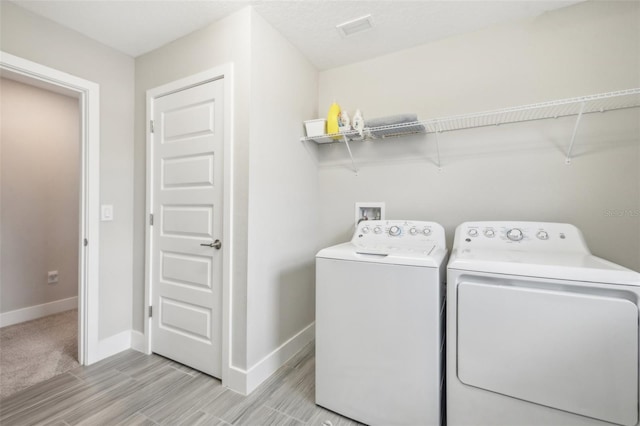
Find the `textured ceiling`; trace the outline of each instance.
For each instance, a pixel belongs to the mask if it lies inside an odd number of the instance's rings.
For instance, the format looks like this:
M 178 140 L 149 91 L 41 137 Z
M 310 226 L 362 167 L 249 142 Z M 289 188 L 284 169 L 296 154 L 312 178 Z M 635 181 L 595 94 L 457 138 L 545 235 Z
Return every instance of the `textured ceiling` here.
M 171 1 L 63 0 L 12 0 L 15 4 L 59 23 L 134 57 L 152 50 L 249 5 L 253 5 L 258 13 L 279 31 L 321 70 L 359 61 L 458 34 L 474 31 L 494 24 L 538 15 L 547 11 L 577 3 L 581 0 L 459 1 L 446 0 L 382 1 L 340 1 L 336 0 L 260 1 Z M 371 13 L 375 25 L 373 29 L 344 38 L 339 35 L 336 25 Z
M 14 4 L 59 23 L 126 54 L 135 57 L 148 52 L 203 27 L 232 13 L 246 6 L 248 2 L 242 1 L 204 1 L 104 0 L 14 0 Z

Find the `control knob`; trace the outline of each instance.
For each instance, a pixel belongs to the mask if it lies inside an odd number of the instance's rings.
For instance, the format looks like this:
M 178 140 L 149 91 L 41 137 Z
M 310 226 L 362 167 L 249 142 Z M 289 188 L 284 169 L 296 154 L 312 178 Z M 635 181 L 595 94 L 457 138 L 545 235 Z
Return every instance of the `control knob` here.
M 362 229 L 362 232 L 365 234 L 369 233 L 370 229 L 368 226 L 364 226 Z
M 399 236 L 401 233 L 401 228 L 398 226 L 397 226 L 393 225 L 395 226 L 391 226 L 389 230 L 389 235 L 394 236 Z
M 485 229 L 484 231 L 484 235 L 489 238 L 493 238 L 495 235 L 495 231 L 492 229 Z
M 547 240 L 549 237 L 548 233 L 546 231 L 542 230 L 537 233 L 537 238 L 541 240 Z
M 473 228 L 469 230 L 468 233 L 469 236 L 474 237 L 478 236 L 478 230 Z
M 411 229 L 410 227 L 409 233 L 414 236 L 418 234 L 418 230 L 414 227 L 412 227 Z
M 509 230 L 508 230 L 506 235 L 509 240 L 514 241 L 519 241 L 523 239 L 524 236 L 523 231 L 517 228 L 513 228 Z
M 427 236 L 431 234 L 431 229 L 426 227 L 423 229 L 423 233 L 426 237 Z
M 382 228 L 380 226 L 376 226 L 374 229 L 374 233 L 379 234 L 382 232 Z

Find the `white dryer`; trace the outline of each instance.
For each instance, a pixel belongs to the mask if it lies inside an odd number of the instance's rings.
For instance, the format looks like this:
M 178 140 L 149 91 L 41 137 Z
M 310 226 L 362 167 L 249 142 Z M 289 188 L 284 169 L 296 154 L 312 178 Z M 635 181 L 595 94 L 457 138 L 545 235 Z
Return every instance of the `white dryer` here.
M 513 425 L 638 425 L 638 368 L 640 274 L 592 255 L 577 227 L 566 224 L 526 222 L 466 222 L 457 228 L 448 269 L 447 288 L 447 421 L 450 426 Z
M 362 221 L 350 242 L 321 250 L 316 256 L 316 404 L 368 425 L 438 426 L 441 422 L 442 388 L 444 384 L 443 360 L 445 273 L 447 253 L 443 226 L 432 222 L 404 221 Z

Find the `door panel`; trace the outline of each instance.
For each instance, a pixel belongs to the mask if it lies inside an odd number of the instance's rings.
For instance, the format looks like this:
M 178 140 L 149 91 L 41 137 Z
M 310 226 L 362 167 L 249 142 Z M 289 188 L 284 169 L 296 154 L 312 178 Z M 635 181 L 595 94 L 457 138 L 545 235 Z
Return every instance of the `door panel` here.
M 627 298 L 578 291 L 580 286 L 574 286 L 568 291 L 480 283 L 465 281 L 458 285 L 457 303 L 458 327 L 457 354 L 457 375 L 463 383 L 523 400 L 623 425 L 636 425 L 638 418 L 638 306 Z
M 162 205 L 161 218 L 162 235 L 167 236 L 203 238 L 213 238 L 213 232 L 212 228 L 213 220 L 213 210 L 212 206 L 202 205 L 200 206 L 196 205 L 192 206 L 184 205 Z
M 211 311 L 196 305 L 182 302 L 168 298 L 162 297 L 160 301 L 161 303 L 160 307 L 161 315 L 160 327 L 189 337 L 201 340 L 206 343 L 211 340 Z
M 162 252 L 161 277 L 162 281 L 169 284 L 179 284 L 192 285 L 198 287 L 210 289 L 212 287 L 211 278 L 211 260 L 207 257 L 193 256 Z
M 154 101 L 153 112 L 156 131 L 153 135 L 153 182 L 152 207 L 157 219 L 152 229 L 152 297 L 154 309 L 152 320 L 152 351 L 212 375 L 221 377 L 221 311 L 222 249 L 206 246 L 217 239 L 224 241 L 222 233 L 222 210 L 223 188 L 222 176 L 223 140 L 223 80 L 217 80 L 158 98 Z
M 214 184 L 213 180 L 214 174 L 214 157 L 212 152 L 207 154 L 164 160 L 162 162 L 161 176 L 163 189 L 176 188 L 183 188 L 199 186 L 203 186 L 212 187 Z
M 203 134 L 210 134 L 215 133 L 213 117 L 215 116 L 213 103 L 206 102 L 200 105 L 186 105 L 171 111 L 166 111 L 163 116 L 163 122 L 164 138 L 163 143 L 169 143 L 177 141 L 184 141 L 186 136 L 195 136 Z

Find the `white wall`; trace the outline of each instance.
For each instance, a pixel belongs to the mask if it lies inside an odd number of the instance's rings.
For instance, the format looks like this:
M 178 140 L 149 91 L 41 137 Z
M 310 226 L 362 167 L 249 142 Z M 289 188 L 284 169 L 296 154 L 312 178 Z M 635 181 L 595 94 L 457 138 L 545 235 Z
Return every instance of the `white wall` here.
M 143 330 L 143 318 L 145 155 L 145 94 L 148 89 L 230 62 L 234 64 L 233 189 L 234 246 L 232 274 L 231 367 L 247 376 L 247 391 L 285 361 L 286 351 L 260 365 L 261 360 L 288 340 L 308 328 L 314 319 L 314 271 L 313 256 L 318 247 L 316 235 L 318 220 L 318 184 L 315 147 L 299 143 L 303 120 L 316 115 L 317 93 L 317 72 L 305 58 L 249 7 L 136 59 L 136 199 L 134 316 L 136 330 Z M 249 379 L 249 371 L 259 365 L 260 373 Z M 300 241 L 301 234 L 309 236 Z
M 286 341 L 315 321 L 315 254 L 318 250 L 319 202 L 319 189 L 316 147 L 312 144 L 305 145 L 298 140 L 303 135 L 302 122 L 317 115 L 317 71 L 304 56 L 267 23 L 260 15 L 253 11 L 251 38 L 251 85 L 249 187 L 249 206 L 247 300 L 247 315 L 248 365 L 253 366 Z
M 0 50 L 100 84 L 100 193 L 101 203 L 114 205 L 114 221 L 100 223 L 99 339 L 103 339 L 131 329 L 133 191 L 133 104 L 134 60 L 127 56 L 53 22 L 26 11 L 10 2 L 2 1 L 0 5 Z
M 640 209 L 640 122 L 637 109 L 586 117 L 578 135 L 573 165 L 564 165 L 564 154 L 573 126 L 571 119 L 451 133 L 441 136 L 442 172 L 434 166 L 433 137 L 416 136 L 388 141 L 353 144 L 360 174 L 350 172 L 343 145 L 318 147 L 299 143 L 303 120 L 324 115 L 334 98 L 351 112 L 359 106 L 367 117 L 414 111 L 425 118 L 490 109 L 640 86 L 639 3 L 615 2 L 589 2 L 527 20 L 437 42 L 368 61 L 322 72 L 318 75 L 306 60 L 249 7 L 135 60 L 135 92 L 133 59 L 3 1 L 1 43 L 3 50 L 101 84 L 101 202 L 115 205 L 115 221 L 101 224 L 100 337 L 106 337 L 132 328 L 142 332 L 144 319 L 145 99 L 146 90 L 228 62 L 234 62 L 234 231 L 232 365 L 248 371 L 313 320 L 313 258 L 316 248 L 350 238 L 355 201 L 387 201 L 387 217 L 433 220 L 446 225 L 450 242 L 455 225 L 465 220 L 500 219 L 568 221 L 582 228 L 594 253 L 640 270 L 640 217 L 606 217 L 605 210 Z M 322 166 L 317 176 L 316 154 Z
M 78 295 L 78 278 L 80 115 L 78 99 L 3 78 L 0 81 L 0 109 L 2 116 L 0 124 L 0 150 L 2 154 L 0 162 L 0 245 L 3 249 L 0 261 L 0 314 L 73 297 Z M 59 283 L 47 285 L 47 271 L 59 271 Z
M 246 369 L 246 331 L 247 215 L 249 136 L 250 52 L 250 9 L 246 8 L 210 25 L 151 52 L 136 58 L 136 80 L 135 185 L 135 210 L 134 283 L 134 328 L 142 332 L 144 325 L 144 270 L 146 143 L 145 127 L 146 117 L 146 91 L 178 79 L 230 62 L 234 64 L 233 110 L 234 118 L 233 138 L 234 142 L 234 194 L 234 221 L 233 284 L 232 293 L 233 307 L 231 346 L 232 364 L 241 369 Z
M 584 231 L 587 243 L 595 254 L 640 271 L 640 141 L 640 111 L 636 109 L 585 116 L 578 131 L 572 165 L 564 165 L 564 154 L 568 147 L 575 119 L 561 119 L 440 134 L 441 171 L 434 165 L 436 154 L 433 135 L 351 144 L 360 170 L 357 176 L 350 170 L 344 145 L 320 146 L 321 234 L 324 246 L 348 239 L 352 231 L 355 201 L 386 201 L 386 218 L 432 220 L 444 224 L 450 244 L 457 224 L 470 220 L 529 220 L 573 223 Z M 439 41 L 371 60 L 320 72 L 318 111 L 324 116 L 334 98 L 351 113 L 359 107 L 367 118 L 414 111 L 422 120 L 631 88 L 640 87 L 640 4 L 636 2 L 587 2 L 525 20 Z M 620 217 L 607 216 L 607 211 L 632 211 Z

